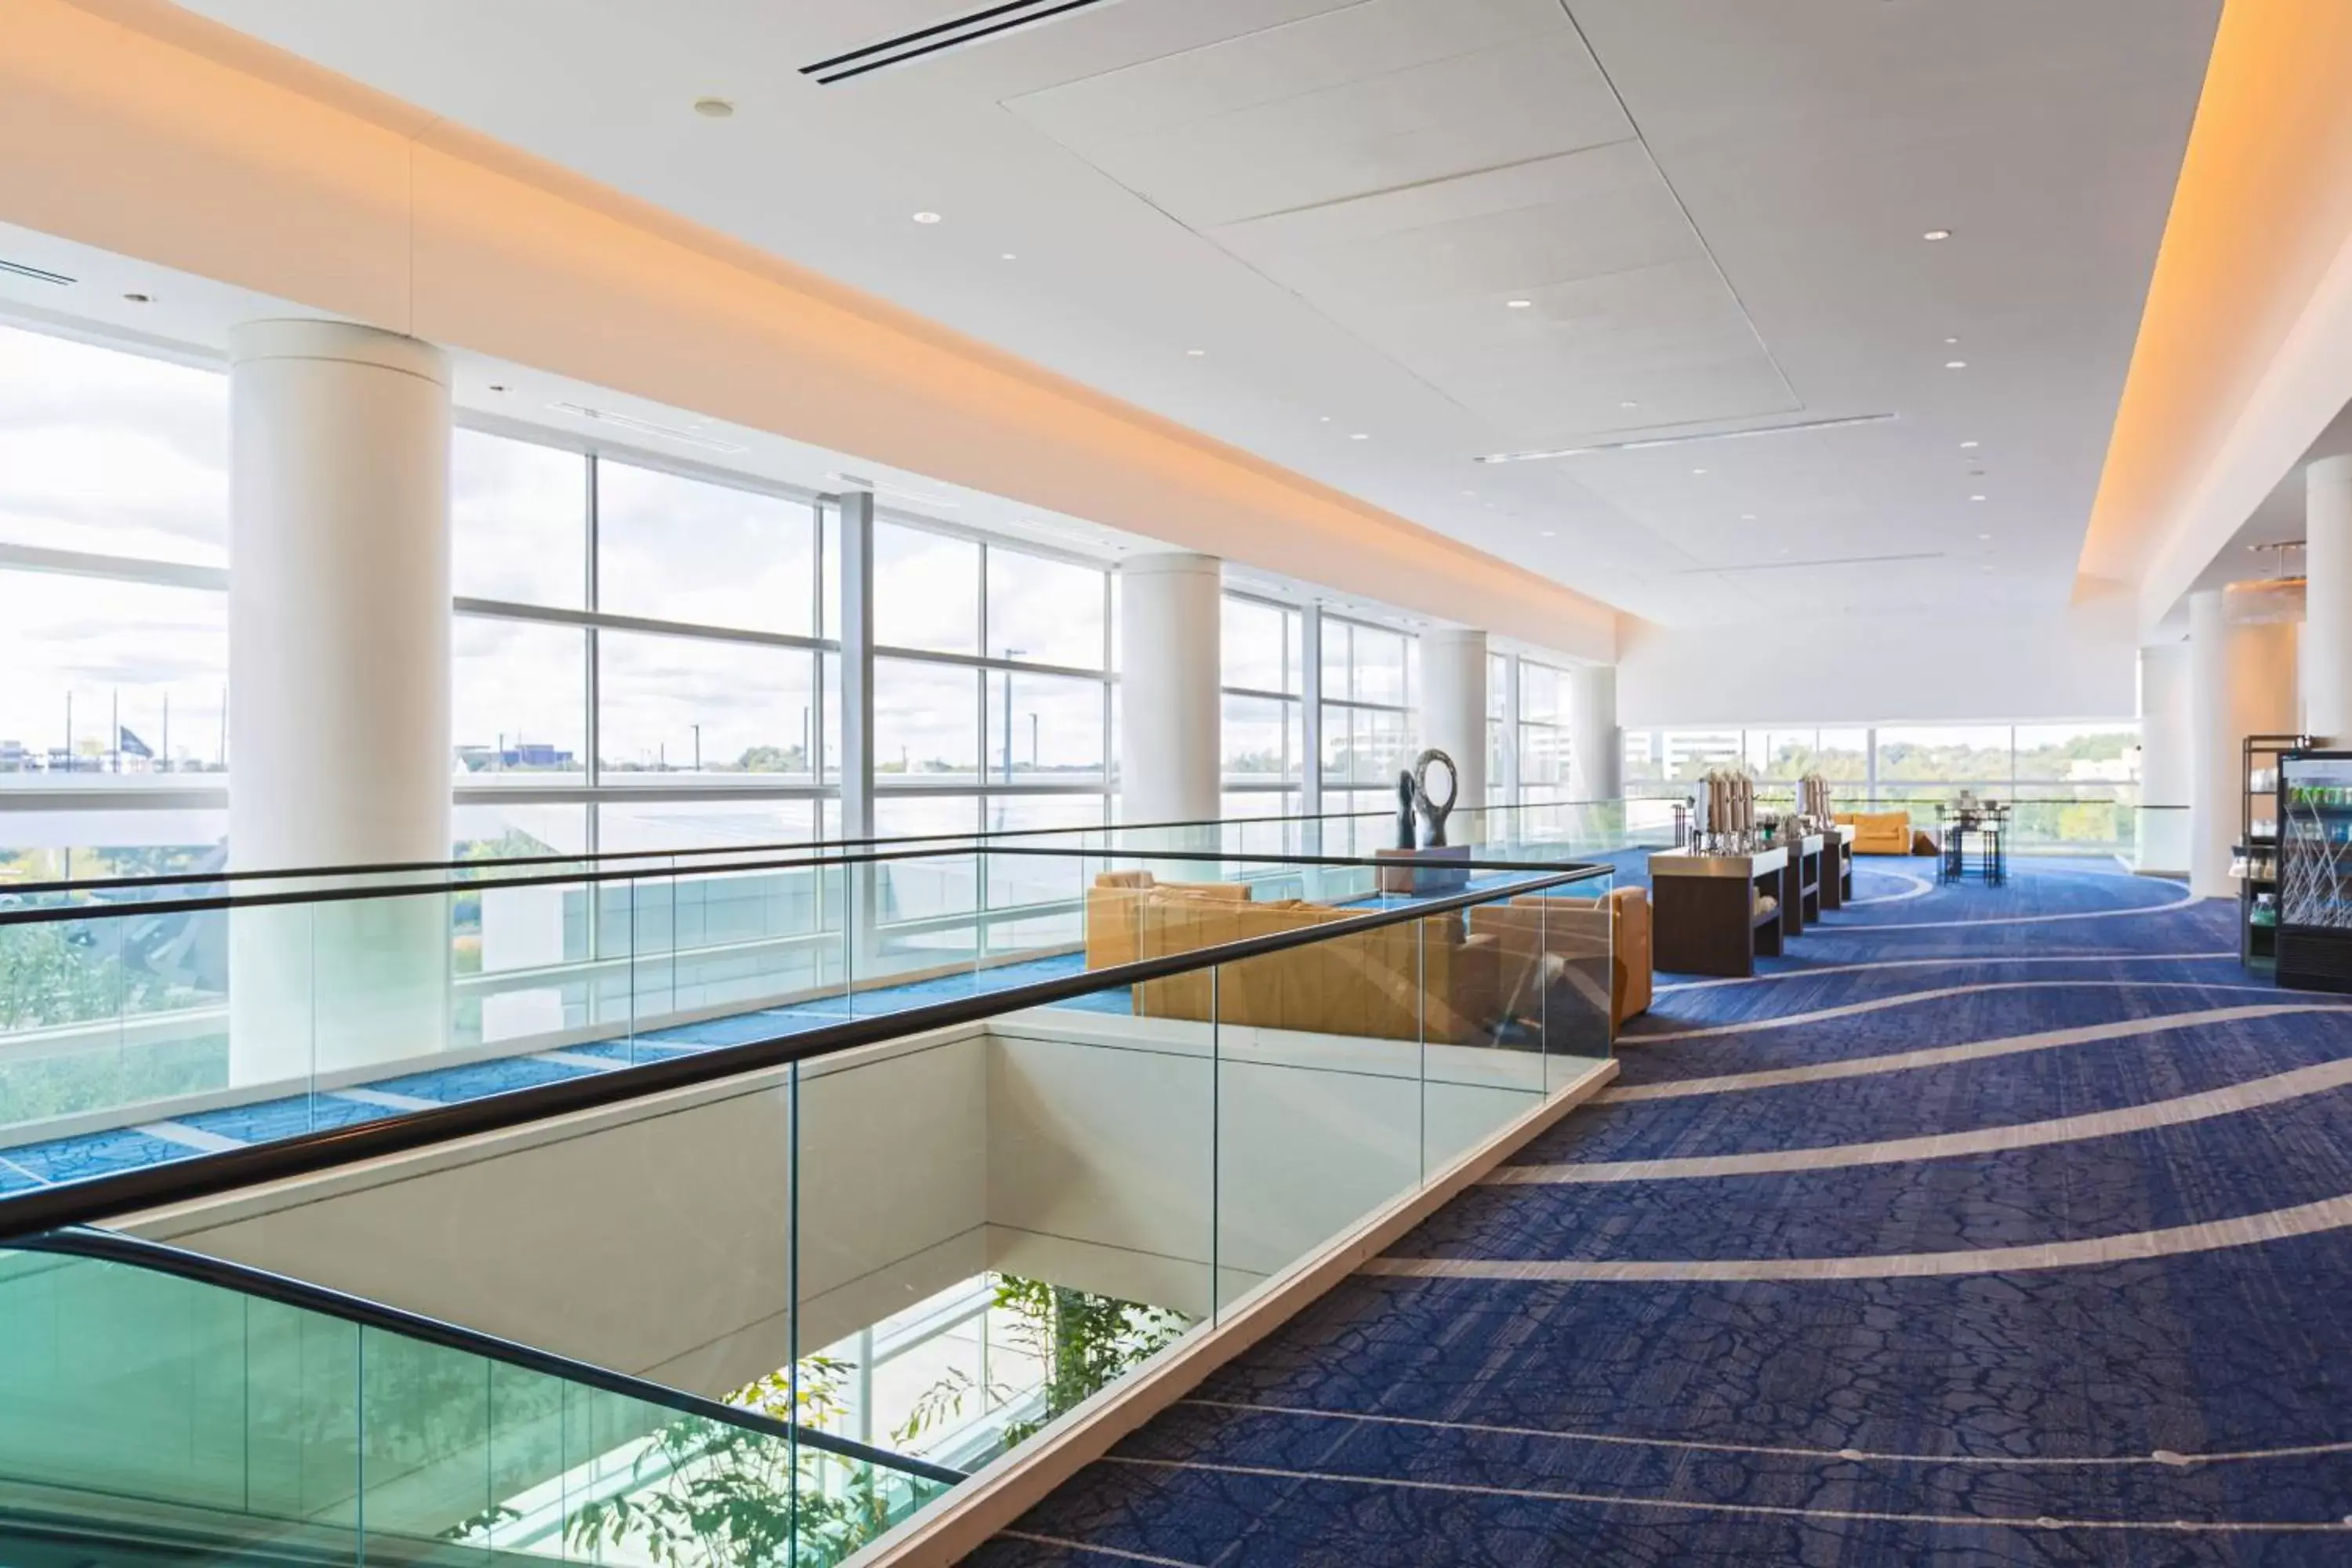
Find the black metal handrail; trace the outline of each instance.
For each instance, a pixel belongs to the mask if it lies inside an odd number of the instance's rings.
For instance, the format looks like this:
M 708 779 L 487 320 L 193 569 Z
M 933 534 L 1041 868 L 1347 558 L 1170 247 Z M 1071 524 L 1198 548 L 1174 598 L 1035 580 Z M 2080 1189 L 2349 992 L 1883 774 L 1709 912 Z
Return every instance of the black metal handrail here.
M 401 898 L 458 895 L 484 890 L 625 882 L 698 875 L 738 875 L 750 872 L 874 866 L 970 854 L 1092 860 L 1145 861 L 1378 868 L 1390 863 L 1374 857 L 1237 851 L 1074 848 L 1024 845 L 967 845 L 958 841 L 924 847 L 838 854 L 819 852 L 793 858 L 744 862 L 689 869 L 631 868 L 551 873 L 485 881 L 394 882 L 352 887 L 295 889 L 280 892 L 236 893 L 140 901 L 51 904 L 0 909 L 0 929 L 8 926 Z M 1475 870 L 1526 870 L 1531 861 L 1458 858 L 1444 862 L 1449 868 Z M 255 879 L 301 879 L 320 873 L 262 874 Z M 201 879 L 204 883 L 231 879 Z
M 980 841 L 1092 833 L 1113 835 L 1181 831 L 1255 825 L 1393 819 L 1393 809 L 1361 812 L 1216 818 L 1154 823 L 987 830 L 965 834 L 908 835 L 858 838 L 791 840 L 761 844 L 692 847 L 673 849 L 507 857 L 478 861 L 458 859 L 369 863 L 287 868 L 156 873 L 131 877 L 70 879 L 0 885 L 0 891 L 15 895 L 99 892 L 129 889 L 371 875 L 477 870 L 488 874 L 506 868 L 772 854 L 786 851 L 850 850 L 889 845 L 987 846 Z M 1622 804 L 1622 801 L 1534 803 L 1460 807 L 1464 813 L 1496 813 L 1558 809 L 1570 806 Z M 510 885 L 506 878 L 468 882 L 467 886 Z M 1104 848 L 1087 853 L 1126 853 Z
M 1147 959 L 845 1022 L 826 1027 L 654 1061 L 243 1148 L 215 1152 L 0 1198 L 0 1241 L 290 1178 L 799 1062 L 887 1040 L 1275 953 L 1612 875 L 1612 867 L 1572 865 L 1500 886 L 1435 898 L 1289 931 Z
M 278 1274 L 122 1233 L 80 1226 L 9 1240 L 8 1247 L 117 1263 L 169 1275 L 420 1341 L 709 1420 L 804 1445 L 818 1451 L 951 1485 L 969 1478 L 965 1472 L 733 1405 L 509 1340 Z

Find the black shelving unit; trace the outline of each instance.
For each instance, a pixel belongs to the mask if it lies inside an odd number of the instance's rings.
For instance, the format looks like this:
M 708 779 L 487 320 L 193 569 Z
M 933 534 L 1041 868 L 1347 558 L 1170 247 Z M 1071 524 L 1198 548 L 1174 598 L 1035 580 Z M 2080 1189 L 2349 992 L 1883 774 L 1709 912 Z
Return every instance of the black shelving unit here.
M 2276 800 L 2278 833 L 2276 860 L 2278 919 L 2275 938 L 2277 984 L 2287 988 L 2352 993 L 2352 752 L 2313 749 L 2291 752 L 2279 758 Z
M 2279 883 L 2277 803 L 2284 798 L 2277 776 L 2282 757 L 2312 750 L 2315 742 L 2307 735 L 2260 734 L 2248 737 L 2242 749 L 2241 830 L 2234 856 L 2245 868 L 2240 884 L 2241 964 L 2250 969 L 2271 971 L 2277 963 L 2277 928 L 2257 925 L 2253 917 L 2258 894 L 2277 895 Z M 2257 836 L 2257 802 L 2269 808 L 2269 834 Z M 2273 775 L 2269 788 L 2257 791 L 2256 773 L 2266 771 Z

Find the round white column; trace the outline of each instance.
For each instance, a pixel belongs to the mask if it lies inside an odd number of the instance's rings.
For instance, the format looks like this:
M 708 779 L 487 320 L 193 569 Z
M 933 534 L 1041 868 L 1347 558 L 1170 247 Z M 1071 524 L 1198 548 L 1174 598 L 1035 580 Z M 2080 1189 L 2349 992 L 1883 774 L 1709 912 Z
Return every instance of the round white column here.
M 240 326 L 231 334 L 230 852 L 239 870 L 446 859 L 451 855 L 449 458 L 451 412 L 447 360 L 437 348 L 411 339 L 344 323 L 271 320 Z M 450 934 L 446 897 L 417 896 L 241 912 L 232 937 L 232 1079 L 243 1083 L 348 1072 L 440 1049 L 446 1042 Z
M 2191 889 L 2199 897 L 2234 897 L 2238 888 L 2228 873 L 2242 825 L 2244 740 L 2255 733 L 2292 733 L 2297 727 L 2301 698 L 2297 687 L 2300 626 L 2289 618 L 2252 618 L 2242 608 L 2250 596 L 2241 590 L 2206 590 L 2190 595 L 2190 705 L 2193 744 Z
M 1170 553 L 1130 558 L 1121 565 L 1120 820 L 1127 824 L 1207 821 L 1221 816 L 1221 563 L 1211 556 Z
M 1456 816 L 1448 824 L 1448 843 L 1482 842 L 1488 784 L 1486 726 L 1488 639 L 1483 630 L 1445 626 L 1425 632 L 1421 640 L 1420 747 L 1444 751 L 1454 760 L 1457 770 Z
M 2191 651 L 2188 643 L 2171 643 L 2140 649 L 2141 803 L 2144 807 L 2137 826 L 2137 857 L 2139 870 L 2166 874 L 2188 874 L 2192 861 L 2189 821 L 2197 760 L 2191 703 Z
M 1622 795 L 1622 741 L 1617 717 L 1617 673 L 1614 666 L 1597 665 L 1579 668 L 1570 672 L 1568 699 L 1570 736 L 1570 799 L 1579 802 L 1613 801 Z
M 2310 733 L 2326 744 L 2352 742 L 2352 455 L 2314 460 L 2306 468 L 2307 586 L 2305 658 L 2306 725 Z

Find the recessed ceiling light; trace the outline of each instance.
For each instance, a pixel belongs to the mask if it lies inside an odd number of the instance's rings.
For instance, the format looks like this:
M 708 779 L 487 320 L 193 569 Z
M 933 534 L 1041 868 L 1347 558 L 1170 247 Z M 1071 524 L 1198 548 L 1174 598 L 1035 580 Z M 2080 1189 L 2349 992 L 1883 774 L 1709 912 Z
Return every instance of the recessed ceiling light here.
M 1961 370 L 1967 368 L 1967 362 L 1963 360 L 1953 360 L 1946 363 L 1945 368 L 1948 370 Z
M 1619 405 L 1620 408 L 1625 410 L 1632 410 L 1636 409 L 1641 405 L 1634 400 L 1622 400 Z
M 1979 448 L 1980 443 L 1977 440 L 1967 440 L 1959 444 L 1961 449 L 1968 450 Z
M 1351 433 L 1349 439 L 1357 441 L 1364 441 L 1370 438 L 1369 433 Z
M 1532 307 L 1533 300 L 1526 299 L 1513 299 L 1506 301 L 1507 308 L 1514 310 L 1525 310 Z
M 1325 423 L 1328 423 L 1332 422 L 1332 416 L 1319 416 L 1319 422 Z
M 731 101 L 719 97 L 705 97 L 696 100 L 693 105 L 694 111 L 700 116 L 714 119 L 724 119 L 731 117 L 736 109 Z
M 912 221 L 924 225 L 935 225 L 943 221 L 940 213 L 926 211 L 919 211 L 912 215 Z
M 1956 345 L 1961 341 L 1957 337 L 1947 337 L 1944 341 L 1948 346 Z
M 1983 542 L 1990 542 L 1993 537 L 1990 533 L 1987 532 L 1979 534 L 1979 540 Z
M 152 302 L 152 296 L 143 292 L 126 292 L 121 297 L 125 301 L 140 305 L 144 305 Z
M 1758 514 L 1750 513 L 1744 513 L 1740 515 L 1742 521 L 1755 521 Z
M 1986 500 L 1986 496 L 1982 494 L 1972 494 L 1969 499 L 1973 502 L 1982 502 Z
M 1000 259 L 1008 262 L 1018 260 L 1017 253 L 1006 252 L 1002 254 Z
M 1549 539 L 1556 537 L 1556 531 L 1550 530 L 1546 530 L 1541 531 L 1541 537 Z
M 1465 489 L 1461 492 L 1465 498 L 1475 498 L 1478 493 L 1474 489 Z
M 1709 471 L 1704 468 L 1695 468 L 1691 471 L 1694 476 L 1704 476 Z
M 1192 348 L 1185 351 L 1188 357 L 1204 357 L 1206 351 L 1199 348 Z
M 1952 231 L 1941 228 L 1927 230 L 1923 236 L 1924 240 L 1930 242 L 1940 242 L 1952 238 Z

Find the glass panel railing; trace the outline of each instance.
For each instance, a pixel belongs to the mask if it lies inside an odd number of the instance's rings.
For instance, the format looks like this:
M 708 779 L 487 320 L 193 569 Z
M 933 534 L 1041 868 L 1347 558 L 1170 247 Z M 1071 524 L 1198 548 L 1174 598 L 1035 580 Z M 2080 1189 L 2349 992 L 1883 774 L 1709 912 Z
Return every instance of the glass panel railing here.
M 877 862 L 839 864 L 842 971 L 758 1013 L 721 1016 L 740 1047 L 691 1046 L 647 1005 L 603 1039 L 467 1061 L 449 1070 L 532 1078 L 436 1111 L 412 1108 L 446 1088 L 428 1071 L 335 1091 L 382 1110 L 378 1123 L 278 1148 L 337 1173 L 292 1204 L 208 1203 L 204 1171 L 242 1172 L 270 1145 L 181 1150 L 168 1232 L 183 1246 L 247 1258 L 588 1364 L 621 1368 L 766 1415 L 749 1425 L 635 1384 L 580 1383 L 457 1344 L 268 1299 L 225 1304 L 200 1284 L 105 1259 L 22 1249 L 0 1256 L 0 1489 L 89 1533 L 142 1528 L 214 1531 L 224 1555 L 301 1549 L 331 1563 L 457 1552 L 608 1562 L 832 1563 L 920 1507 L 951 1476 L 1014 1451 L 1286 1279 L 1481 1142 L 1603 1068 L 1609 1052 L 1612 900 L 1605 869 L 1529 869 L 1489 860 L 1407 866 L 1160 852 L 1077 857 L 1023 851 L 1083 889 L 1070 920 L 1031 942 L 991 931 L 943 963 L 873 914 L 858 879 Z M 629 958 L 668 1006 L 708 951 L 677 923 L 683 879 L 660 879 L 659 920 L 631 923 Z M 231 1124 L 145 1102 L 110 1136 L 160 1139 Z M 0 1195 L 0 1237 L 14 1215 L 68 1189 Z M 983 887 L 1005 851 L 961 850 Z
M 759 1413 L 734 1410 L 582 1366 L 575 1375 L 434 1323 L 419 1331 L 302 1303 L 303 1289 L 268 1296 L 152 1267 L 116 1237 L 95 1257 L 52 1250 L 0 1249 L 0 1545 L 74 1545 L 87 1561 L 283 1561 L 312 1563 L 536 1559 L 697 1564 L 834 1564 L 951 1486 L 955 1472 L 828 1440 Z
M 1218 900 L 1248 907 L 1247 930 L 1272 929 L 1259 911 L 1296 902 L 1342 913 L 1398 907 L 1438 893 L 1490 889 L 1528 870 L 1573 865 L 1576 824 L 1562 814 L 1557 837 L 1467 843 L 1423 879 L 1387 859 L 1119 847 L 1083 850 L 1027 842 L 740 862 L 656 858 L 479 885 L 398 879 L 389 887 L 252 882 L 167 901 L 0 909 L 0 1196 L 272 1143 L 761 1041 L 777 1042 L 1063 978 L 1118 952 L 1137 955 L 1134 910 Z M 1199 947 L 1226 940 L 1232 921 L 1196 921 Z

